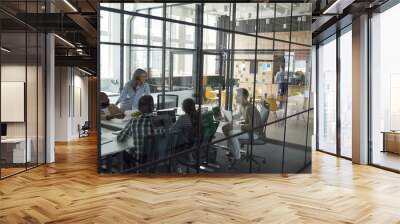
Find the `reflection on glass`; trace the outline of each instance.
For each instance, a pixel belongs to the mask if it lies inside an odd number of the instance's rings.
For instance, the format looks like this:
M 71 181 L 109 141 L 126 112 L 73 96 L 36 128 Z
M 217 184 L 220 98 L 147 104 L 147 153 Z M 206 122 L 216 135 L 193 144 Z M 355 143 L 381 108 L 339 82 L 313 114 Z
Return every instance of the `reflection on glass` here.
M 100 90 L 104 92 L 108 95 L 112 97 L 111 101 L 115 102 L 116 98 L 119 94 L 119 92 L 122 80 L 120 80 L 121 69 L 120 68 L 120 46 L 116 45 L 108 45 L 102 44 L 100 47 L 100 54 L 105 56 L 100 57 L 100 71 L 102 75 L 101 80 L 100 86 Z
M 336 153 L 336 43 L 335 39 L 320 46 L 318 50 L 319 63 L 318 80 L 319 95 L 318 98 L 318 105 L 317 105 L 319 113 L 318 132 L 318 138 L 319 149 L 332 153 Z
M 239 3 L 237 4 L 236 5 L 236 19 L 235 30 L 237 31 L 254 34 L 256 33 L 256 28 L 257 8 L 257 4 L 255 3 Z
M 102 10 L 100 13 L 100 41 L 103 42 L 108 42 L 119 43 L 120 41 L 120 32 L 121 26 L 120 28 L 121 20 L 121 15 L 117 13 L 110 12 Z
M 371 63 L 372 67 L 371 84 L 371 115 L 372 155 L 372 163 L 385 167 L 397 170 L 400 170 L 400 157 L 399 153 L 400 135 L 400 105 L 399 101 L 400 89 L 400 75 L 398 67 L 398 53 L 400 49 L 398 42 L 398 31 L 392 27 L 396 27 L 400 18 L 400 5 L 398 4 L 393 7 L 383 12 L 373 16 L 371 20 L 372 38 L 372 58 Z
M 166 42 L 167 42 L 166 46 L 169 47 L 180 48 L 193 49 L 194 47 L 194 43 L 195 27 L 190 25 L 187 25 L 176 23 L 167 22 L 166 28 L 166 32 L 170 35 L 167 35 Z
M 2 47 L 10 48 L 11 52 L 1 51 L 2 56 L 1 67 L 1 109 L 1 127 L 2 131 L 1 150 L 1 159 L 2 167 L 1 172 L 2 178 L 25 170 L 27 165 L 32 162 L 32 138 L 27 135 L 27 123 L 24 114 L 26 109 L 25 98 L 25 91 L 27 91 L 27 79 L 26 81 L 27 72 L 34 70 L 32 61 L 26 61 L 27 56 L 37 57 L 36 52 L 26 51 L 27 47 L 26 43 L 27 34 L 23 32 L 18 33 L 2 33 L 1 38 L 1 43 Z M 30 100 L 37 96 L 32 94 L 31 96 L 27 95 Z M 31 81 L 29 90 L 33 90 Z
M 203 24 L 205 25 L 219 28 L 224 29 L 230 29 L 229 24 L 231 13 L 231 3 L 223 3 L 217 4 L 207 3 L 204 5 L 204 9 Z
M 307 113 L 292 118 L 288 126 L 288 143 L 303 145 L 302 149 L 289 149 L 283 155 L 286 105 L 291 103 L 295 106 L 288 113 L 294 113 L 306 110 L 308 94 L 310 66 L 309 49 L 295 44 L 267 39 L 277 30 L 283 39 L 289 36 L 290 22 L 296 22 L 296 32 L 310 31 L 306 24 L 290 18 L 291 5 L 280 4 L 279 11 L 275 12 L 275 3 L 260 3 L 259 34 L 265 38 L 256 37 L 257 3 L 243 4 L 226 3 L 184 4 L 166 4 L 165 17 L 176 21 L 162 21 L 163 8 L 130 3 L 124 9 L 159 16 L 160 20 L 137 15 L 133 18 L 127 14 L 122 13 L 125 22 L 124 37 L 126 44 L 140 44 L 141 48 L 120 44 L 113 46 L 101 43 L 101 112 L 105 114 L 114 110 L 118 112 L 119 106 L 113 105 L 113 95 L 118 96 L 124 83 L 132 79 L 131 75 L 139 66 L 148 72 L 147 82 L 150 89 L 150 97 L 145 97 L 154 100 L 154 111 L 144 112 L 141 107 L 126 113 L 101 117 L 101 161 L 100 168 L 105 172 L 198 173 L 237 173 L 260 172 L 280 173 L 285 162 L 289 172 L 298 172 L 300 162 L 304 168 L 306 157 Z M 145 119 L 150 120 L 153 130 L 143 143 L 144 147 L 136 145 L 134 126 L 139 122 L 146 123 Z M 195 23 L 199 12 L 203 12 L 203 36 L 199 38 L 195 36 L 197 27 Z M 274 29 L 274 25 L 284 21 L 287 28 Z M 292 161 L 298 151 L 302 151 L 303 155 L 299 161 Z M 144 165 L 158 160 L 156 164 L 137 170 L 138 165 Z M 234 32 L 221 31 L 216 28 L 229 29 L 236 28 Z M 144 157 L 132 148 L 138 148 L 147 155 Z M 159 160 L 171 155 L 176 156 L 169 160 Z M 143 27 L 136 27 L 135 20 L 141 23 Z M 277 73 L 284 75 L 276 80 Z M 122 49 L 124 58 L 119 58 Z M 164 22 L 167 28 L 162 30 Z M 116 57 L 107 57 L 114 53 Z M 280 118 L 282 122 L 273 122 Z M 179 142 L 185 139 L 191 141 Z
M 347 157 L 352 158 L 352 94 L 352 35 L 351 30 L 341 35 L 340 40 L 340 70 L 341 68 L 340 77 L 340 109 L 341 145 L 341 155 Z
M 188 22 L 195 23 L 195 15 L 196 5 L 198 4 L 186 4 L 168 3 L 166 9 L 166 17 L 171 19 L 183 21 Z

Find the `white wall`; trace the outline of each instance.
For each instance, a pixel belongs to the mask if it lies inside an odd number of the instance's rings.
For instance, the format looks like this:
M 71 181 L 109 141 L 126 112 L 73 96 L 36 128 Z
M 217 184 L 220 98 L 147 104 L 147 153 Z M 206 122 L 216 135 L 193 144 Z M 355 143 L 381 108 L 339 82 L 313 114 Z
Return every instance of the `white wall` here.
M 88 78 L 83 76 L 83 73 L 76 69 L 71 67 L 56 67 L 56 80 L 55 87 L 56 85 L 55 98 L 55 141 L 67 141 L 77 139 L 79 135 L 78 129 L 78 125 L 83 125 L 88 119 Z

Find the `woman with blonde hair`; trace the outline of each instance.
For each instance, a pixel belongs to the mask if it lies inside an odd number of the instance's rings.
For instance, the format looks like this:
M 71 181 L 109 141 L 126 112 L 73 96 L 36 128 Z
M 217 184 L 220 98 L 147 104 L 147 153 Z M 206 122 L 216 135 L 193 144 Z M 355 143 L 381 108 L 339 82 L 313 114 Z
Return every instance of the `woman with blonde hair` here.
M 134 110 L 138 109 L 138 103 L 140 98 L 145 95 L 150 95 L 150 88 L 148 84 L 146 82 L 148 75 L 146 71 L 142 69 L 138 68 L 140 69 L 136 69 L 131 80 L 125 84 L 125 85 L 121 93 L 119 98 L 116 103 L 117 104 L 121 103 L 120 107 L 122 111 L 130 110 Z

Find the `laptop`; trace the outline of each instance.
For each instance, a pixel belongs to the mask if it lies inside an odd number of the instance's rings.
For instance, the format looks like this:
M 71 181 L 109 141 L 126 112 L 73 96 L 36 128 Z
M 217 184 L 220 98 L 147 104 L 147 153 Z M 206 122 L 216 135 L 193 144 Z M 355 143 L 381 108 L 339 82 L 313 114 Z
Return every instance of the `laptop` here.
M 232 116 L 232 112 L 227 110 L 222 109 L 218 106 L 212 108 L 214 119 L 218 121 L 225 122 L 231 122 L 233 120 Z
M 221 112 L 221 108 L 218 106 L 216 106 L 212 108 L 213 115 L 215 120 L 220 121 L 224 120 L 224 117 L 222 113 Z
M 159 110 L 157 111 L 157 115 L 165 115 L 169 116 L 171 121 L 174 123 L 176 122 L 176 109 L 172 108 L 174 109 L 165 109 Z
M 151 122 L 153 126 L 153 128 L 158 129 L 158 128 L 162 128 L 167 129 L 171 127 L 173 123 L 172 122 L 171 117 L 167 114 L 162 114 L 160 115 L 159 115 L 151 117 Z

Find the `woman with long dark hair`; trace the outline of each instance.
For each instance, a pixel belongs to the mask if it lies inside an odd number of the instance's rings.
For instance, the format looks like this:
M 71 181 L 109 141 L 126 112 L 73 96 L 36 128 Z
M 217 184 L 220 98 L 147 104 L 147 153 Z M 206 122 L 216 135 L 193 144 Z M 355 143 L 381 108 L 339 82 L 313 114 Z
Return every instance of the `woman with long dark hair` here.
M 182 103 L 182 108 L 185 113 L 185 114 L 180 116 L 174 125 L 174 128 L 180 130 L 183 138 L 181 138 L 180 144 L 192 145 L 194 143 L 196 135 L 196 131 L 198 127 L 199 123 L 199 119 L 198 112 L 196 109 L 194 100 L 190 98 L 186 98 Z
M 141 97 L 145 95 L 150 95 L 150 88 L 148 84 L 146 82 L 148 75 L 146 71 L 142 69 L 138 68 L 140 69 L 136 69 L 131 80 L 125 84 L 125 85 L 116 104 L 121 103 L 120 107 L 122 111 L 130 110 L 134 110 L 138 109 L 138 102 Z

